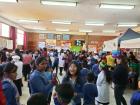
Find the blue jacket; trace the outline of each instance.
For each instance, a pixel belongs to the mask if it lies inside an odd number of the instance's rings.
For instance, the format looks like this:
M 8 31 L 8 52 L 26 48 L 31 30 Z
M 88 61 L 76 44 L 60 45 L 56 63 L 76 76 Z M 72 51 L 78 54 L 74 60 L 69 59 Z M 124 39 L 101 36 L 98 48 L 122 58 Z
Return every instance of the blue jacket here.
M 81 103 L 81 99 L 83 96 L 83 87 L 85 82 L 80 76 L 79 80 L 81 81 L 74 83 L 76 84 L 72 84 L 72 81 L 71 83 L 70 78 L 64 77 L 62 81 L 62 83 L 68 83 L 72 85 L 74 89 L 74 92 L 77 93 L 77 96 L 74 96 L 73 101 L 74 101 L 73 105 L 80 104 Z
M 31 94 L 38 93 L 42 93 L 46 95 L 48 97 L 51 91 L 52 91 L 53 85 L 54 84 L 50 83 L 49 82 L 45 76 L 45 72 L 41 72 L 37 70 L 35 70 L 30 76 L 29 84 L 31 89 Z
M 94 64 L 92 67 L 92 72 L 94 73 L 95 77 L 98 77 L 99 72 L 100 74 L 99 65 L 98 64 Z
M 87 76 L 90 71 L 86 68 L 82 68 L 80 71 L 80 76 L 86 81 L 87 80 Z
M 140 105 L 140 91 L 135 91 L 137 92 L 134 92 L 132 96 L 130 101 L 131 105 Z
M 96 85 L 92 83 L 86 83 L 83 88 L 84 101 L 84 105 L 95 105 L 95 97 L 99 96 L 98 95 L 98 93 Z
M 4 94 L 6 98 L 6 105 L 17 105 L 16 95 L 16 91 L 14 87 L 12 86 L 10 82 L 6 81 L 3 81 L 2 84 L 2 89 L 3 87 Z

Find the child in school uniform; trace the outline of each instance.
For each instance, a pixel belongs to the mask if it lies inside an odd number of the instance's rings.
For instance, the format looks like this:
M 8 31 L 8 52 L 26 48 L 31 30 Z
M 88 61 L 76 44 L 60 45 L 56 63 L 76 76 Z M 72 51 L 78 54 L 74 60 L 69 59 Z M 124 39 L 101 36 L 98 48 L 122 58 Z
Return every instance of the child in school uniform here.
M 98 93 L 97 88 L 95 83 L 94 85 L 94 80 L 95 80 L 94 76 L 92 72 L 90 72 L 89 74 L 88 72 L 87 79 L 87 84 L 86 82 L 83 88 L 84 104 L 82 105 L 95 105 L 95 97 L 99 96 L 98 95 Z

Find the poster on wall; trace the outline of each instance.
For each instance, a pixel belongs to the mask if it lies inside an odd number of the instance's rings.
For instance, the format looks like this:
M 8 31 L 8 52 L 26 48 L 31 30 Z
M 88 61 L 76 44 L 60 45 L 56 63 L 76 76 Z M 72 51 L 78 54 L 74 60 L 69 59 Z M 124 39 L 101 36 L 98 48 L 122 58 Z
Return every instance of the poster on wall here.
M 95 45 L 88 45 L 88 51 L 90 51 L 96 53 L 97 53 L 97 46 Z
M 63 36 L 63 40 L 70 40 L 70 35 L 66 34 L 64 35 Z
M 38 48 L 42 48 L 46 47 L 46 43 L 44 42 L 38 42 Z
M 54 49 L 56 45 L 56 40 L 52 39 L 46 39 L 46 47 L 49 49 Z
M 6 48 L 11 49 L 13 49 L 13 40 L 7 40 L 6 44 Z
M 59 40 L 61 40 L 61 35 L 56 35 L 56 39 Z
M 69 41 L 61 41 L 61 45 L 64 50 L 67 50 L 71 48 L 71 42 Z

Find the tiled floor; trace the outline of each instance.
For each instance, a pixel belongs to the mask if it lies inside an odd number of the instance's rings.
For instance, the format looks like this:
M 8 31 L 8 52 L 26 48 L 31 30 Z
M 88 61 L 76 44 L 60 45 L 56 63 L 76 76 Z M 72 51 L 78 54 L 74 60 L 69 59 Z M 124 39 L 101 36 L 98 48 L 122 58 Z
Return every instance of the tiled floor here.
M 27 86 L 27 82 L 24 82 L 24 85 L 22 89 L 23 90 L 23 94 L 20 100 L 21 100 L 21 104 L 27 105 L 26 104 L 29 97 L 28 87 Z M 133 92 L 132 90 L 126 90 L 124 96 L 128 104 L 129 105 L 130 105 L 130 99 Z M 114 89 L 110 88 L 110 105 L 116 105 L 115 102 L 113 90 Z M 60 81 L 61 80 L 62 80 L 63 77 L 58 75 Z M 51 105 L 54 105 L 53 102 L 54 101 L 51 101 Z

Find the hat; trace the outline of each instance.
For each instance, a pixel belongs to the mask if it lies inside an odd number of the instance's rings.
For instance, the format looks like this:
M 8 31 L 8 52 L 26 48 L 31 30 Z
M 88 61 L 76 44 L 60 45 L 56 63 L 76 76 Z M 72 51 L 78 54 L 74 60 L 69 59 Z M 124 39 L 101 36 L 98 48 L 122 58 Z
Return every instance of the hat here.
M 113 50 L 112 53 L 112 57 L 114 58 L 118 58 L 122 55 L 121 54 L 120 50 Z
M 100 62 L 99 66 L 101 67 L 99 68 L 104 68 L 108 65 L 104 62 Z

